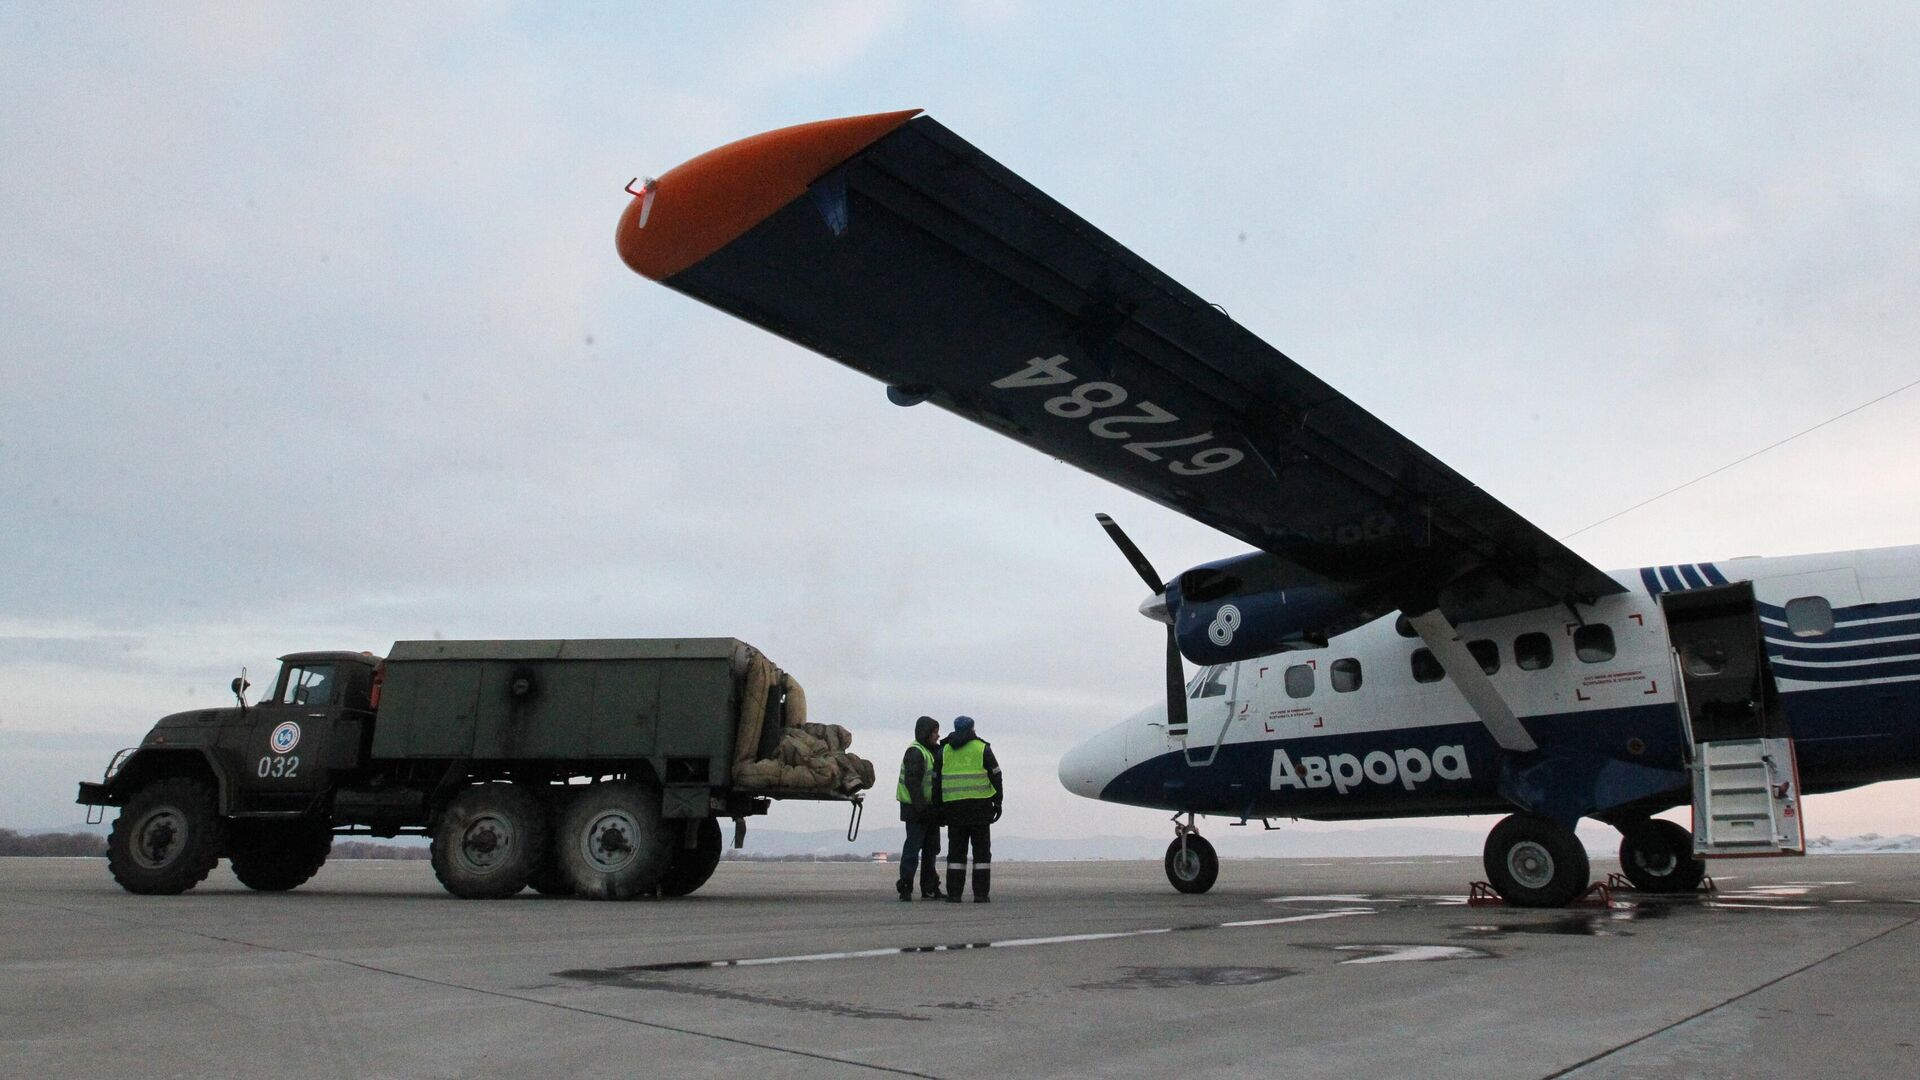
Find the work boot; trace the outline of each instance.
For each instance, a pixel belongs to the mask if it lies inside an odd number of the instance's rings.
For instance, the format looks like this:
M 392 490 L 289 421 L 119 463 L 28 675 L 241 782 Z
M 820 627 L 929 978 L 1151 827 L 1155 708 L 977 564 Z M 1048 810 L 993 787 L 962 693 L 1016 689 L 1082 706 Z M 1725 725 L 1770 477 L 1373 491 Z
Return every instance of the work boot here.
M 974 902 L 979 903 L 990 903 L 989 895 L 990 887 L 990 871 L 975 866 L 973 874 Z
M 922 883 L 921 896 L 924 900 L 943 899 L 946 894 L 942 891 L 938 881 Z
M 905 881 L 901 881 L 897 883 L 897 891 L 899 900 L 905 902 L 910 902 L 912 899 L 912 888 L 910 882 Z
M 949 866 L 947 873 L 947 888 L 944 899 L 949 902 L 956 903 L 961 902 L 964 891 L 966 871 L 964 867 L 957 868 Z

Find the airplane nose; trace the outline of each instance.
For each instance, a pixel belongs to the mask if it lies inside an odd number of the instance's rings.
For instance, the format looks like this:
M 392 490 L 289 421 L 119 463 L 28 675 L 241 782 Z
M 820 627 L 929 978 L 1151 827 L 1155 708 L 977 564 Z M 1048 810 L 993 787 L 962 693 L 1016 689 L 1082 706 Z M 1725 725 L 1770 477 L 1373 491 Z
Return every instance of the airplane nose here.
M 1061 758 L 1058 773 L 1061 782 L 1069 792 L 1097 800 L 1107 786 L 1126 768 L 1127 725 L 1123 724 L 1102 732 L 1073 747 Z

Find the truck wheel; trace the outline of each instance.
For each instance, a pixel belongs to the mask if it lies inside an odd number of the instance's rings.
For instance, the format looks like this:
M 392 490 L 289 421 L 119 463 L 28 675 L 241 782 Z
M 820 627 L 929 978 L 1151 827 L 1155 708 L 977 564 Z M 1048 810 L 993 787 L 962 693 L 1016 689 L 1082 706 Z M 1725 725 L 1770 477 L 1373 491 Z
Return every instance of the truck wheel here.
M 710 817 L 700 820 L 695 827 L 695 847 L 676 845 L 659 883 L 659 892 L 664 897 L 678 897 L 688 895 L 696 891 L 709 880 L 721 859 L 723 847 L 722 833 L 718 821 Z
M 218 814 L 216 793 L 210 783 L 183 777 L 160 779 L 131 795 L 112 827 L 108 840 L 108 867 L 115 881 L 132 894 L 171 895 L 186 892 L 203 880 L 217 863 L 226 840 L 226 823 Z
M 575 796 L 563 815 L 559 836 L 559 864 L 577 896 L 592 899 L 627 899 L 655 892 L 672 854 L 661 814 L 661 797 L 656 787 L 632 779 L 593 785 Z
M 1518 907 L 1563 907 L 1581 894 L 1590 884 L 1590 866 L 1586 851 L 1573 831 L 1549 819 L 1534 814 L 1520 813 L 1505 817 L 1491 832 L 1485 846 L 1483 860 L 1490 882 L 1508 904 Z
M 511 896 L 525 887 L 545 856 L 549 830 L 541 801 L 525 790 L 508 783 L 492 783 L 466 788 L 447 805 L 434 829 L 430 856 L 436 876 L 451 894 L 466 899 L 493 899 Z
M 1635 823 L 1623 829 L 1619 855 L 1623 872 L 1636 888 L 1644 892 L 1669 894 L 1694 892 L 1705 876 L 1705 863 L 1694 856 L 1692 834 L 1686 829 L 1670 821 L 1651 819 Z
M 260 822 L 243 820 L 233 824 L 229 860 L 234 875 L 244 886 L 257 891 L 286 891 L 297 887 L 313 877 L 329 857 L 333 839 L 330 824 L 326 822 Z

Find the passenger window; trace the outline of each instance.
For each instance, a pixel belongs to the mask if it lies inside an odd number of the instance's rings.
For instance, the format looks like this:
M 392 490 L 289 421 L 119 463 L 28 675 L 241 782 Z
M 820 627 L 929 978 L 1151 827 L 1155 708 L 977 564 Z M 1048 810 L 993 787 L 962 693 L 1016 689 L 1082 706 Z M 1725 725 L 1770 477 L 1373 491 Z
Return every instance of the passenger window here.
M 1229 665 L 1218 665 L 1206 672 L 1197 680 L 1199 685 L 1192 697 L 1197 698 L 1207 698 L 1226 695 L 1226 680 L 1229 669 Z
M 1289 666 L 1284 673 L 1285 689 L 1290 698 L 1305 698 L 1313 693 L 1315 682 L 1313 666 L 1304 664 Z
M 1407 638 L 1417 637 L 1417 633 L 1411 625 L 1410 621 L 1404 613 L 1396 618 L 1394 625 L 1395 630 L 1398 635 Z
M 1467 648 L 1479 664 L 1485 674 L 1491 676 L 1499 671 L 1501 664 L 1497 643 L 1483 639 L 1468 642 Z
M 293 666 L 289 668 L 281 700 L 282 704 L 309 706 L 325 706 L 331 704 L 333 693 L 332 665 L 315 666 Z
M 1809 596 L 1789 600 L 1785 606 L 1788 628 L 1795 637 L 1820 637 L 1830 633 L 1836 628 L 1831 603 L 1825 597 Z
M 1444 668 L 1430 650 L 1424 647 L 1414 651 L 1411 656 L 1411 671 L 1416 682 L 1423 683 L 1437 682 L 1445 677 Z
M 1551 640 L 1545 633 L 1531 632 L 1517 636 L 1514 643 L 1514 655 L 1517 666 L 1523 670 L 1541 670 L 1550 667 L 1553 661 L 1553 652 Z
M 1598 623 L 1579 626 L 1574 633 L 1574 647 L 1577 659 L 1586 663 L 1599 663 L 1613 659 L 1616 653 L 1614 636 L 1609 626 Z
M 1360 660 L 1353 658 L 1345 658 L 1334 661 L 1330 667 L 1330 680 L 1334 691 L 1342 693 L 1357 691 L 1362 686 L 1362 668 Z

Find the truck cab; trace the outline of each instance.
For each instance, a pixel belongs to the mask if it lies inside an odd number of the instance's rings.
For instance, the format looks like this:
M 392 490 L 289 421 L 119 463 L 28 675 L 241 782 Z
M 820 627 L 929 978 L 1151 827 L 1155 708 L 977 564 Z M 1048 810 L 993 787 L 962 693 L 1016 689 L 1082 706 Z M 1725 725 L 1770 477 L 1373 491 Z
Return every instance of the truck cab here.
M 342 775 L 365 763 L 373 722 L 372 688 L 379 658 L 368 653 L 317 651 L 284 655 L 279 673 L 258 702 L 236 712 L 232 721 L 221 726 L 217 752 L 237 791 L 230 796 L 232 812 L 313 812 Z

